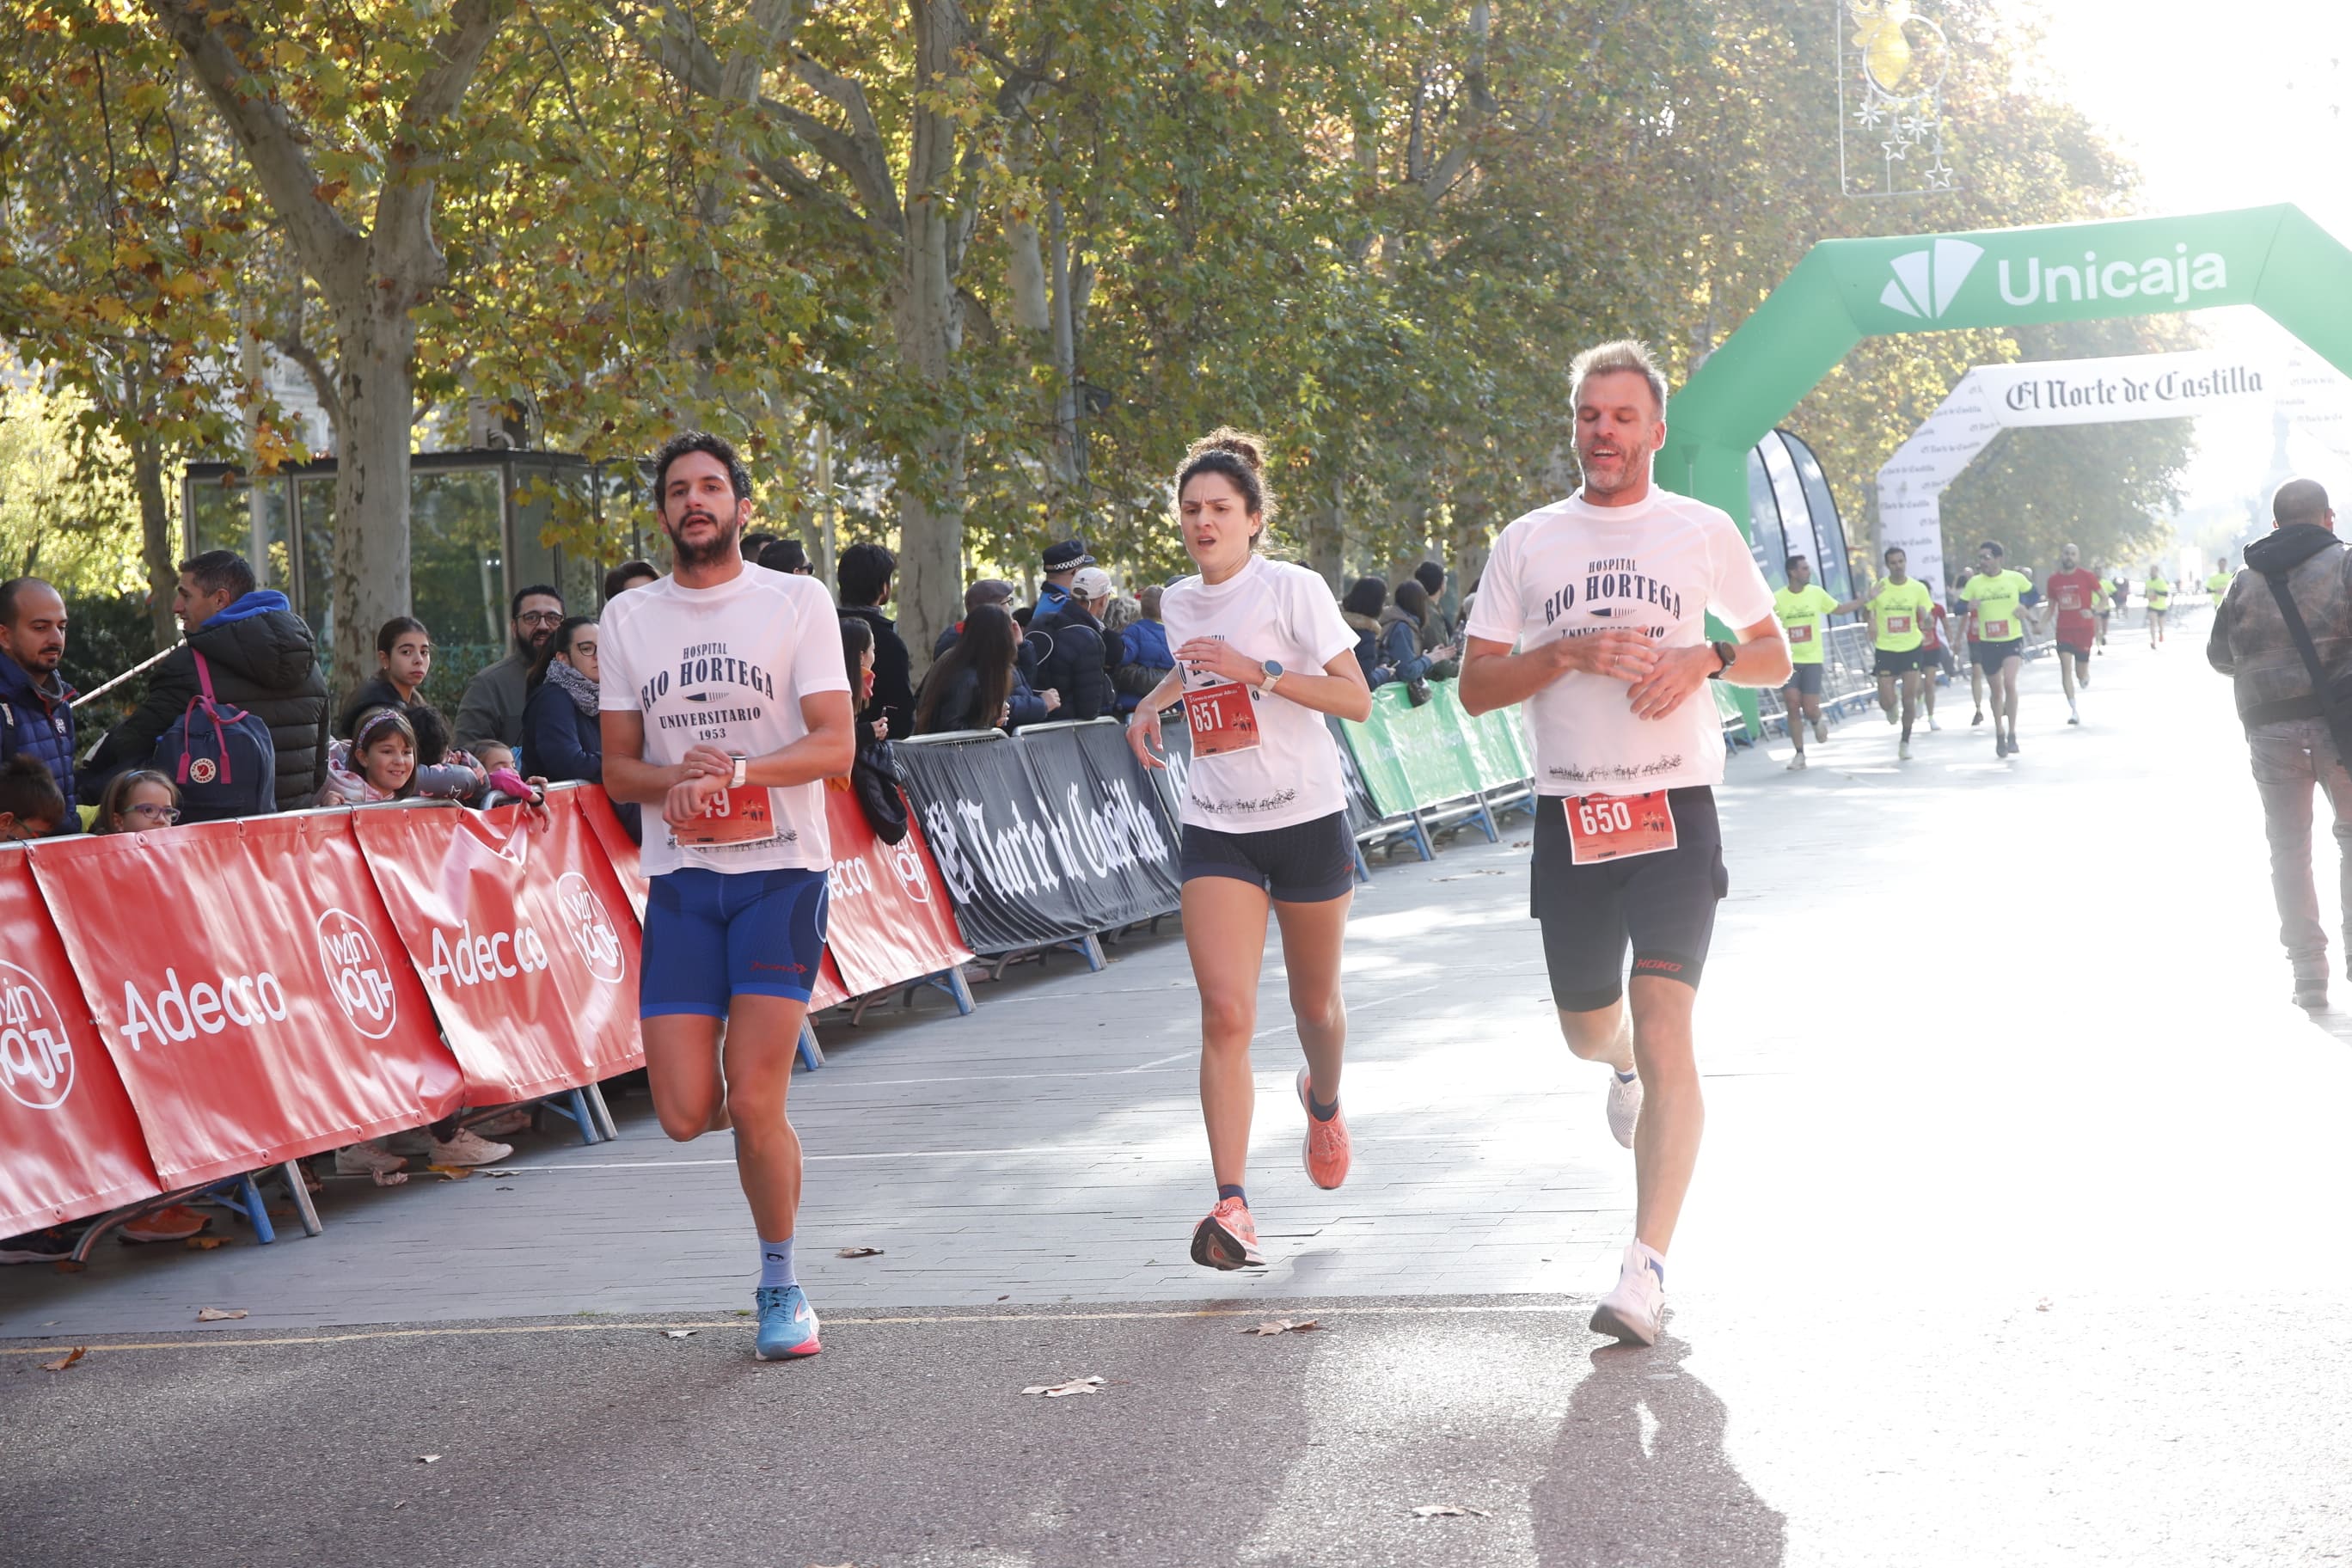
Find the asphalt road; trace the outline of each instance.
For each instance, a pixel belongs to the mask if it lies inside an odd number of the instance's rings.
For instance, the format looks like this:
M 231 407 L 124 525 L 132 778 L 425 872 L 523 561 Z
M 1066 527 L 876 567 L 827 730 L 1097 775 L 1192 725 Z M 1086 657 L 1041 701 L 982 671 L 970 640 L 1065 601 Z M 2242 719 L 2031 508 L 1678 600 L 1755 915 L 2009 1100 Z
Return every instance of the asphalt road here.
M 828 1038 L 832 1064 L 793 1089 L 812 1157 L 803 1253 L 828 1349 L 806 1365 L 751 1363 L 741 1202 L 718 1147 L 666 1145 L 625 1102 L 624 1141 L 594 1150 L 527 1142 L 510 1176 L 328 1194 L 326 1235 L 204 1253 L 107 1247 L 87 1275 L 0 1269 L 0 1534 L 5 1564 L 2302 1564 L 2352 1560 L 2352 1257 L 2339 1211 L 2352 1175 L 2352 1016 L 2288 1008 L 2241 744 L 2192 637 L 2101 659 L 2084 727 L 2066 728 L 2047 666 L 2029 670 L 2024 756 L 1999 763 L 1959 693 L 1906 766 L 1874 716 L 1842 728 L 1803 776 L 1744 754 L 1723 796 L 1734 886 L 1699 1008 L 1710 1139 L 1672 1266 L 1669 1339 L 1653 1351 L 1606 1349 L 1583 1326 L 1630 1224 L 1630 1164 L 1601 1130 L 1601 1085 L 1550 1037 L 1514 838 L 1381 871 L 1350 928 L 1350 1088 L 1360 1172 L 1339 1194 L 1316 1194 L 1298 1175 L 1279 969 L 1269 965 L 1254 1189 L 1274 1258 L 1263 1277 L 1207 1277 L 1181 1263 L 1182 1236 L 1208 1197 L 1187 1068 L 1183 955 L 1172 938 L 1131 943 L 1107 974 L 1016 973 L 969 1020 L 892 1012 Z M 1098 1392 L 1050 1401 L 1022 1389 L 1092 1375 Z M 1242 1329 L 1285 1315 L 1319 1327 L 1265 1338 Z M 200 1304 L 250 1314 L 195 1329 Z

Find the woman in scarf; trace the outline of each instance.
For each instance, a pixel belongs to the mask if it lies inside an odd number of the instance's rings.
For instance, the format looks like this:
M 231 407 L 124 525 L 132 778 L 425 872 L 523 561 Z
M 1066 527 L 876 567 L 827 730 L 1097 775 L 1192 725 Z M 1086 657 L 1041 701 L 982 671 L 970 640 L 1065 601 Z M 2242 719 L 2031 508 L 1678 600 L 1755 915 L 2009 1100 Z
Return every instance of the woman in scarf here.
M 563 620 L 543 648 L 528 677 L 523 740 L 524 761 L 531 773 L 551 782 L 602 783 L 603 771 L 600 727 L 596 620 L 574 616 Z

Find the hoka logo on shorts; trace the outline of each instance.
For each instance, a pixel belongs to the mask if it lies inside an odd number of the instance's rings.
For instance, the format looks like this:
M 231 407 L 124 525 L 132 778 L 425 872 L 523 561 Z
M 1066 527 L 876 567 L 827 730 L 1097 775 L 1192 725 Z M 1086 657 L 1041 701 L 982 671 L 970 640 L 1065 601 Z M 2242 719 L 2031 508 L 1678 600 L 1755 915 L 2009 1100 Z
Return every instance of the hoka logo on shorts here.
M 0 1087 L 16 1102 L 35 1110 L 58 1110 L 69 1096 L 74 1081 L 74 1056 L 63 1016 L 37 977 L 14 964 L 0 962 Z
M 1880 297 L 1882 303 L 1905 315 L 1930 320 L 1942 318 L 1983 253 L 1983 247 L 1961 239 L 1937 239 L 1931 247 L 1897 256 L 1890 265 L 1895 279 L 1886 285 Z

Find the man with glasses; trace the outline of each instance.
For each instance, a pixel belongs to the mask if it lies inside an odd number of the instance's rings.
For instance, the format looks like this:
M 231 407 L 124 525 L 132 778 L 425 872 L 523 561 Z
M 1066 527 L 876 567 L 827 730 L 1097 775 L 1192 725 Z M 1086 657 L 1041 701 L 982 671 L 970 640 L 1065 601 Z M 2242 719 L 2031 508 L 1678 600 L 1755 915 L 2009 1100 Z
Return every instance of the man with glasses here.
M 477 753 L 483 743 L 495 742 L 515 751 L 521 747 L 530 671 L 565 616 L 565 604 L 559 590 L 541 583 L 522 587 L 514 594 L 510 606 L 513 652 L 484 668 L 468 684 L 461 700 L 456 721 L 457 744 Z
M 67 609 L 58 592 L 46 581 L 27 576 L 0 584 L 0 761 L 27 752 L 47 766 L 66 805 L 66 820 L 72 820 L 75 797 L 76 723 L 71 703 L 76 695 L 58 671 L 66 644 Z

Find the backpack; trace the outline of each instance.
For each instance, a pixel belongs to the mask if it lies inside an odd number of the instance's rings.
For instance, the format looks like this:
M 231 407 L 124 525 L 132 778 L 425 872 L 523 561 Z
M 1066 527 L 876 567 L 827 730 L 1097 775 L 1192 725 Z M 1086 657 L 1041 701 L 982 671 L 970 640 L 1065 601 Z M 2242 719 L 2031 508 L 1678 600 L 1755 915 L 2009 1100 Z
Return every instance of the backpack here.
M 219 702 L 215 695 L 205 658 L 200 653 L 193 653 L 201 693 L 158 739 L 150 765 L 174 780 L 181 793 L 183 822 L 219 821 L 275 812 L 276 747 L 268 725 L 249 711 Z

